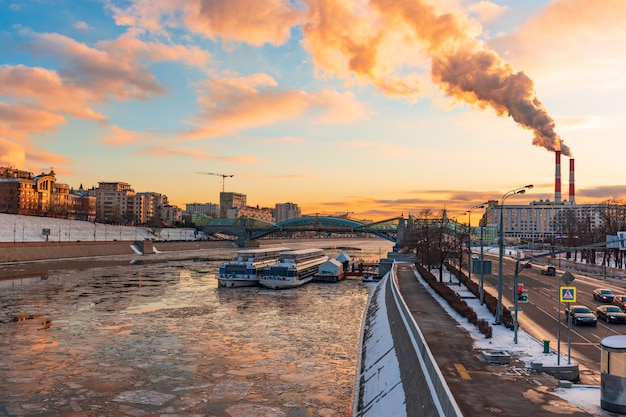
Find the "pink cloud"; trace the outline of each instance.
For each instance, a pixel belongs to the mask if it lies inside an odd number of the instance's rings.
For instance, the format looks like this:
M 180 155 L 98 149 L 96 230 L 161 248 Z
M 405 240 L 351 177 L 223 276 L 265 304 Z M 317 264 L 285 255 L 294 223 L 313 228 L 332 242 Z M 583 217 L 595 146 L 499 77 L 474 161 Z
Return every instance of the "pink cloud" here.
M 266 139 L 262 141 L 263 144 L 282 143 L 288 143 L 292 144 L 299 143 L 305 143 L 306 141 L 305 139 L 301 137 L 285 136 L 286 137 L 270 138 Z
M 29 106 L 18 104 L 10 105 L 0 102 L 0 121 L 5 123 L 15 130 L 21 131 L 38 132 L 43 132 L 56 129 L 60 125 L 66 123 L 66 119 L 62 116 L 51 112 L 45 109 L 34 106 Z
M 207 152 L 202 149 L 194 148 L 185 148 L 165 146 L 153 146 L 141 151 L 142 154 L 157 157 L 167 157 L 178 156 L 201 160 L 214 160 L 234 163 L 249 164 L 256 162 L 257 157 L 254 155 L 222 156 Z
M 159 84 L 154 76 L 145 65 L 140 64 L 136 59 L 122 59 L 121 54 L 109 53 L 107 51 L 93 48 L 62 35 L 49 33 L 38 35 L 35 41 L 31 43 L 31 48 L 36 54 L 51 55 L 60 60 L 63 67 L 59 72 L 62 78 L 67 82 L 89 90 L 93 94 L 103 99 L 109 96 L 113 96 L 120 99 L 127 99 L 134 98 L 145 99 L 151 96 L 163 94 L 165 90 Z
M 502 6 L 490 1 L 483 0 L 473 4 L 469 6 L 469 10 L 474 14 L 478 16 L 478 19 L 482 22 L 487 22 L 495 20 L 500 16 L 505 13 L 506 13 L 509 8 L 508 6 Z
M 329 90 L 311 93 L 300 90 L 279 89 L 273 78 L 265 74 L 255 74 L 245 77 L 211 79 L 200 84 L 198 89 L 200 113 L 191 120 L 197 127 L 178 137 L 182 139 L 202 139 L 236 133 L 243 130 L 306 116 L 313 117 L 320 123 L 348 122 L 364 117 L 366 111 L 351 92 L 341 93 Z
M 111 125 L 109 128 L 110 134 L 105 136 L 101 139 L 103 143 L 114 146 L 134 144 L 144 135 L 140 132 L 127 130 L 122 129 L 115 125 Z
M 225 40 L 241 41 L 258 46 L 268 43 L 279 45 L 289 40 L 291 26 L 297 24 L 300 18 L 298 10 L 288 0 L 231 0 L 227 1 L 215 0 L 205 0 L 200 3 L 199 15 L 195 18 L 187 17 L 192 29 L 211 38 L 220 37 Z
M 623 21 L 626 14 L 626 2 L 619 0 L 609 0 L 598 2 L 583 0 L 553 0 L 538 14 L 533 16 L 523 23 L 513 35 L 490 41 L 496 49 L 505 51 L 520 65 L 538 74 L 549 71 L 557 76 L 561 82 L 566 76 L 572 83 L 581 82 L 587 78 L 596 81 L 599 77 L 606 81 L 607 88 L 612 88 L 611 79 L 621 83 L 626 66 L 624 39 L 626 38 L 626 26 Z
M 69 162 L 68 158 L 59 155 L 51 154 L 41 150 L 3 138 L 0 130 L 0 166 L 10 166 L 34 172 L 38 172 L 43 169 L 45 170 L 56 165 L 63 165 Z
M 57 72 L 41 68 L 18 65 L 16 66 L 0 66 L 0 95 L 12 98 L 22 106 L 39 106 L 53 112 L 66 114 L 81 118 L 104 122 L 106 118 L 89 107 L 96 98 L 91 92 L 86 89 L 67 82 L 61 78 Z M 58 100 L 66 95 L 71 96 L 73 100 Z
M 143 29 L 159 35 L 167 35 L 168 29 L 186 27 L 211 39 L 220 38 L 227 42 L 243 42 L 257 46 L 267 43 L 279 45 L 289 40 L 291 27 L 299 23 L 302 14 L 289 0 L 231 0 L 227 1 L 213 0 L 135 0 L 125 7 L 120 7 L 109 1 L 106 6 L 113 12 L 117 24 Z
M 0 165 L 5 166 L 9 166 L 18 168 L 22 169 L 22 167 L 26 166 L 26 150 L 24 147 L 17 144 L 11 141 L 5 139 L 0 136 L 0 161 Z M 0 135 L 3 133 L 0 130 Z

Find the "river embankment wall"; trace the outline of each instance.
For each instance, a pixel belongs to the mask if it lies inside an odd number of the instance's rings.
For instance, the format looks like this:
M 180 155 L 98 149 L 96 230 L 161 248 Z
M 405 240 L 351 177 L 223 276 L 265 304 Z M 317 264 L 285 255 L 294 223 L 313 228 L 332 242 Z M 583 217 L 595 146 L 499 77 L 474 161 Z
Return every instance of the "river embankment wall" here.
M 405 416 L 420 415 L 458 417 L 462 415 L 432 354 L 421 332 L 401 295 L 395 279 L 395 271 L 393 267 L 377 285 L 370 297 L 363 321 L 353 408 L 353 417 L 378 417 L 382 415 Z
M 132 249 L 143 246 L 143 242 L 123 241 L 96 241 L 93 242 L 0 242 L 0 263 L 15 262 L 24 262 L 41 260 L 75 258 L 84 258 L 119 255 L 137 255 L 137 249 Z M 161 252 L 185 251 L 217 248 L 232 248 L 234 243 L 227 241 L 165 241 L 163 242 L 151 242 L 153 250 L 148 253 Z

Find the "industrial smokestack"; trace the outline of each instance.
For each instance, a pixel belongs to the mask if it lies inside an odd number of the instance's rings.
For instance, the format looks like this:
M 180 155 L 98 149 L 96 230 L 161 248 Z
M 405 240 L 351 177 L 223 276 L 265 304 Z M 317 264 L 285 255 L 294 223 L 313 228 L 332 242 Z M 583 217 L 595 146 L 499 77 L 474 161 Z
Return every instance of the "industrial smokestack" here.
M 555 186 L 555 202 L 558 202 L 557 203 L 561 201 L 561 168 L 560 161 L 561 157 L 561 153 L 560 149 L 555 151 L 556 161 Z
M 569 161 L 569 169 L 570 167 L 569 176 L 569 201 L 570 203 L 575 204 L 575 189 L 574 164 L 574 160 L 572 157 Z

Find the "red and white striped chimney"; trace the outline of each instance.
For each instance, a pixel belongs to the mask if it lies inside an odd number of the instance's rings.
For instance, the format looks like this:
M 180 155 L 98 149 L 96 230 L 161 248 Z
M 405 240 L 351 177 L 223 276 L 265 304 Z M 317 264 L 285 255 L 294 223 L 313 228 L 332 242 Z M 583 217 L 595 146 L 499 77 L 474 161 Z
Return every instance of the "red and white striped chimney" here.
M 570 171 L 569 176 L 569 202 L 573 204 L 575 203 L 575 189 L 574 164 L 574 160 L 572 157 L 569 161 L 569 167 Z
M 555 186 L 555 202 L 560 202 L 561 200 L 561 162 L 560 164 L 561 156 L 561 152 L 562 151 L 559 150 L 555 151 L 556 161 Z

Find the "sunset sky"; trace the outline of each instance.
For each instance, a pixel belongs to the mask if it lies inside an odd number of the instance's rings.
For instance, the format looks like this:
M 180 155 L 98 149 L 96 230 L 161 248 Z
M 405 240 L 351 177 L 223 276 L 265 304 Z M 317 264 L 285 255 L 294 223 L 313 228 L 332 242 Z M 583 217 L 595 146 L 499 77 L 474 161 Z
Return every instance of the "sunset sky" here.
M 431 0 L 0 0 L 0 164 L 38 173 L 54 170 L 58 181 L 78 189 L 112 181 L 128 182 L 136 192 L 159 191 L 184 210 L 186 203 L 218 203 L 223 178 L 201 172 L 234 175 L 225 179 L 225 190 L 247 194 L 248 205 L 266 207 L 285 202 L 297 203 L 305 214 L 350 214 L 357 219 L 380 219 L 446 208 L 451 217 L 527 183 L 535 186 L 527 194 L 506 199 L 513 204 L 554 198 L 554 149 L 562 149 L 563 198 L 567 199 L 568 156 L 576 159 L 576 203 L 593 203 L 626 197 L 624 124 L 626 115 L 626 0 L 481 1 Z

